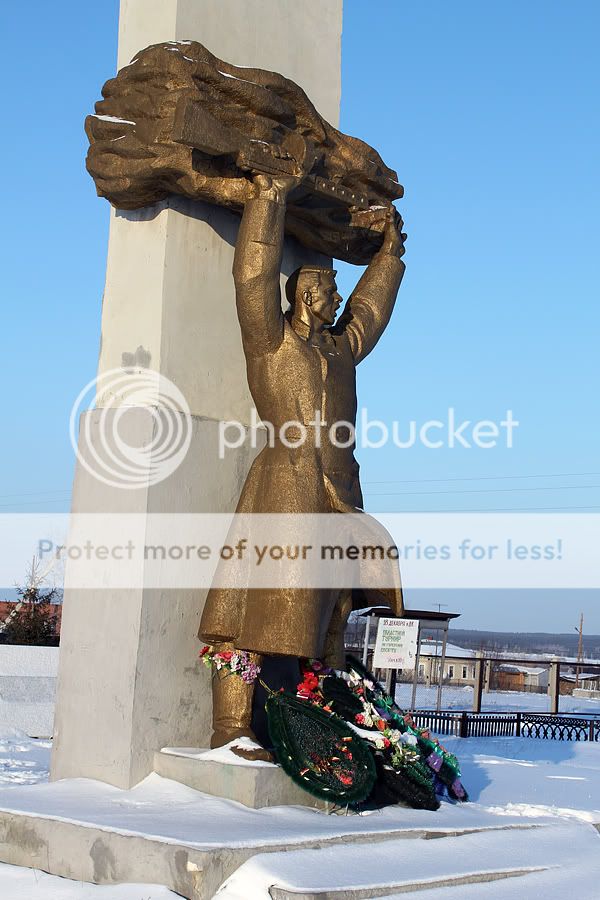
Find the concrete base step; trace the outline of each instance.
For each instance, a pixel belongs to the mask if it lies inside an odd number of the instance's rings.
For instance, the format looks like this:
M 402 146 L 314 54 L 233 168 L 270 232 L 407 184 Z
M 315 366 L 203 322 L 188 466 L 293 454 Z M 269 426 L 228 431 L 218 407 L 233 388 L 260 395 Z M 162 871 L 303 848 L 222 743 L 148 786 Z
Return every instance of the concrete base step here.
M 202 756 L 210 751 L 194 748 L 165 748 L 154 755 L 154 771 L 161 776 L 174 780 L 200 791 L 241 803 L 253 809 L 285 805 L 299 805 L 326 810 L 328 805 L 296 785 L 280 766 L 271 763 L 242 761 L 223 762 Z M 226 754 L 234 759 L 233 754 Z
M 517 845 L 525 843 L 523 835 L 545 830 L 532 822 L 495 816 L 470 805 L 453 807 L 446 804 L 438 813 L 392 807 L 364 816 L 335 816 L 296 806 L 253 809 L 239 803 L 202 793 L 154 774 L 131 790 L 122 790 L 93 780 L 77 779 L 0 790 L 0 862 L 35 868 L 74 880 L 102 884 L 125 882 L 164 885 L 189 900 L 210 900 L 225 881 L 258 859 L 261 866 L 269 859 L 268 867 L 308 852 L 307 866 L 318 872 L 340 859 L 405 858 L 436 857 L 446 843 L 484 838 L 492 829 L 497 838 L 510 832 Z M 268 884 L 288 889 L 290 881 L 278 881 L 276 875 Z M 304 893 L 315 886 L 299 883 L 293 889 Z M 388 883 L 396 888 L 402 879 L 393 878 Z M 240 896 L 245 900 L 253 896 L 244 890 Z M 342 879 L 337 885 L 353 887 Z
M 425 883 L 419 883 L 378 886 L 366 888 L 316 891 L 307 892 L 273 886 L 268 890 L 272 900 L 370 900 L 387 900 L 381 893 L 384 889 L 387 897 L 391 896 L 390 892 L 396 896 L 406 893 L 433 889 L 458 887 L 471 884 L 479 884 L 502 880 L 509 878 L 521 877 L 531 873 L 547 870 L 538 868 L 532 868 L 515 871 L 485 872 L 462 876 L 450 877 Z
M 0 811 L 0 862 L 37 869 L 74 880 L 98 884 L 137 883 L 162 884 L 189 900 L 210 900 L 223 882 L 248 860 L 266 848 L 257 846 L 244 848 L 223 846 L 203 849 L 149 835 L 124 834 L 107 826 L 99 827 L 84 823 L 64 822 L 48 817 Z M 368 853 L 369 844 L 410 839 L 423 839 L 455 836 L 461 832 L 430 832 L 412 829 L 404 831 L 395 829 L 386 834 L 348 834 L 308 839 L 299 843 L 286 844 L 284 840 L 267 850 L 274 852 L 288 852 L 301 848 L 319 851 L 325 848 L 349 844 Z
M 467 894 L 468 887 L 495 882 L 507 882 L 494 897 L 541 897 L 550 893 L 543 879 L 552 884 L 560 878 L 573 889 L 565 895 L 592 897 L 600 874 L 599 836 L 588 824 L 558 821 L 525 832 L 516 828 L 469 833 L 439 841 L 421 841 L 416 846 L 399 839 L 353 847 L 345 845 L 314 850 L 302 849 L 256 855 L 241 866 L 220 889 L 217 900 L 241 900 L 267 898 L 274 900 L 364 900 L 368 898 L 387 899 L 423 892 L 424 896 L 446 898 L 478 897 L 477 888 Z M 511 889 L 508 882 L 519 882 Z

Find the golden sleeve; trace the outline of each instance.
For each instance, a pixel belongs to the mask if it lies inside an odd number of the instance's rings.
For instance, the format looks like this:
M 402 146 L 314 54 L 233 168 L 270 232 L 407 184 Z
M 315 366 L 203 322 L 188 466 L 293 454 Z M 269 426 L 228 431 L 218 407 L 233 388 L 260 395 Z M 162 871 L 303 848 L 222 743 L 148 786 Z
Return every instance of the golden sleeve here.
M 347 334 L 354 358 L 358 365 L 374 348 L 389 323 L 405 268 L 404 264 L 400 258 L 382 249 L 373 258 L 347 302 L 335 331 L 343 332 Z
M 233 266 L 237 311 L 241 329 L 244 351 L 248 355 L 259 355 L 276 350 L 283 340 L 284 322 L 281 308 L 280 273 L 284 234 L 285 204 L 259 195 L 246 203 L 237 239 Z

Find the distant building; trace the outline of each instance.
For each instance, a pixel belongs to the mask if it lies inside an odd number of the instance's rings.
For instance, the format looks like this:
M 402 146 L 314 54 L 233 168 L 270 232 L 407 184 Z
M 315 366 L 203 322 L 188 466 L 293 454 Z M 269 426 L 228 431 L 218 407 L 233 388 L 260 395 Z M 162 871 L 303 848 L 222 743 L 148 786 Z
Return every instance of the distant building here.
M 504 691 L 547 692 L 549 681 L 549 667 L 532 667 L 515 664 L 502 663 L 495 665 L 491 677 L 491 687 L 495 690 Z
M 567 694 L 582 699 L 600 699 L 600 670 L 593 673 L 580 673 L 578 677 L 574 672 L 568 673 L 561 671 L 560 680 L 560 693 L 563 695 Z
M 447 642 L 443 674 L 443 683 L 458 686 L 473 686 L 475 682 L 475 662 L 477 655 L 474 651 Z M 418 680 L 427 685 L 435 685 L 439 683 L 442 648 L 442 642 L 434 640 L 422 640 L 421 645 L 418 673 Z M 412 680 L 415 670 L 405 670 L 402 674 L 402 680 Z

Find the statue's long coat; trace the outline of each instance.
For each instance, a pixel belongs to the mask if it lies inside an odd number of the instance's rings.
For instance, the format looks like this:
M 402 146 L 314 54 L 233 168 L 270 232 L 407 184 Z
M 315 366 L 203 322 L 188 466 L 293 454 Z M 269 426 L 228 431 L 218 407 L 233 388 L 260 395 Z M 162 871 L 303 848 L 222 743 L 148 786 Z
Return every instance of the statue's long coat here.
M 237 507 L 237 513 L 311 513 L 360 512 L 363 504 L 354 447 L 338 448 L 327 440 L 327 428 L 321 429 L 320 447 L 309 424 L 319 410 L 322 422 L 356 422 L 355 366 L 371 351 L 389 321 L 404 268 L 399 258 L 381 249 L 373 259 L 350 298 L 338 323 L 317 343 L 303 321 L 282 314 L 279 287 L 285 206 L 259 196 L 247 204 L 238 237 L 234 267 L 237 305 L 250 389 L 261 419 L 274 425 L 276 434 L 285 422 L 294 421 L 308 425 L 308 439 L 293 450 L 278 441 L 262 450 L 251 467 Z M 236 647 L 262 653 L 325 658 L 339 665 L 345 623 L 353 602 L 350 591 L 295 586 L 293 564 L 289 564 L 289 577 L 284 588 L 212 587 L 202 615 L 199 634 L 206 642 L 232 641 Z M 388 562 L 379 601 L 390 605 L 394 615 L 403 615 L 402 596 L 397 563 Z M 366 534 L 387 533 L 372 518 L 362 513 Z M 367 605 L 363 595 L 358 605 Z

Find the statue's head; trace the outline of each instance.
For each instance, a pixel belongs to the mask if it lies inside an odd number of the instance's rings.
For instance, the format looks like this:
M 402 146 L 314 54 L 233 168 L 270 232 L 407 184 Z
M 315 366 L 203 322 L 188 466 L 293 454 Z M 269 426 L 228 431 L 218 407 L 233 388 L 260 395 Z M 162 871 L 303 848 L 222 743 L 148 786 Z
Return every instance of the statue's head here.
M 286 295 L 291 307 L 293 315 L 308 321 L 312 318 L 316 327 L 325 327 L 333 324 L 342 299 L 338 292 L 335 278 L 336 270 L 330 268 L 305 265 L 293 272 L 286 284 Z

